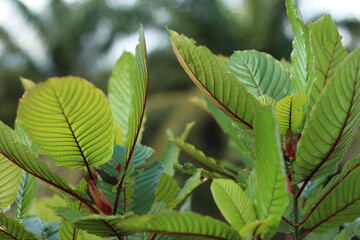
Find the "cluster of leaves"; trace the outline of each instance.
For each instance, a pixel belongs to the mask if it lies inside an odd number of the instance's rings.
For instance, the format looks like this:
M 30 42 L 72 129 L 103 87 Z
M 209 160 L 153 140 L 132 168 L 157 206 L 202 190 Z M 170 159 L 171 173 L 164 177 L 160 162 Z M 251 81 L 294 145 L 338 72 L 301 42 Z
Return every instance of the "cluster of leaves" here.
M 237 51 L 228 58 L 215 56 L 205 47 L 198 47 L 193 40 L 169 30 L 172 46 L 179 63 L 208 100 L 201 103 L 229 136 L 233 147 L 241 157 L 242 170 L 209 157 L 185 141 L 193 124 L 188 125 L 180 137 L 171 137 L 158 161 L 149 162 L 153 150 L 140 144 L 144 125 L 148 80 L 146 48 L 142 27 L 135 56 L 125 52 L 116 64 L 110 80 L 108 97 L 84 79 L 73 77 L 53 78 L 38 84 L 22 78 L 25 93 L 19 105 L 15 131 L 0 122 L 0 206 L 4 213 L 15 200 L 16 208 L 16 219 L 0 214 L 0 236 L 4 239 L 88 239 L 108 238 L 129 239 L 272 239 L 278 231 L 295 239 L 350 239 L 359 231 L 360 193 L 360 158 L 349 159 L 340 172 L 338 166 L 351 142 L 360 120 L 360 49 L 349 54 L 343 47 L 335 24 L 327 14 L 308 26 L 303 23 L 293 0 L 286 0 L 287 11 L 295 37 L 290 63 L 278 61 L 268 54 L 255 51 Z M 53 224 L 36 217 L 27 217 L 28 210 L 35 197 L 36 177 L 52 186 L 67 202 L 67 206 L 54 209 L 61 219 L 60 224 Z M 191 192 L 207 179 L 212 179 L 211 192 L 217 206 L 228 223 L 187 211 L 173 211 L 177 206 L 181 210 L 189 209 L 187 202 L 180 206 Z M 84 179 L 73 189 L 40 158 L 39 154 L 50 158 L 59 166 L 84 169 Z M 204 167 L 199 169 L 190 163 L 180 165 L 177 160 L 181 149 Z M 174 179 L 174 169 L 190 176 L 181 189 Z

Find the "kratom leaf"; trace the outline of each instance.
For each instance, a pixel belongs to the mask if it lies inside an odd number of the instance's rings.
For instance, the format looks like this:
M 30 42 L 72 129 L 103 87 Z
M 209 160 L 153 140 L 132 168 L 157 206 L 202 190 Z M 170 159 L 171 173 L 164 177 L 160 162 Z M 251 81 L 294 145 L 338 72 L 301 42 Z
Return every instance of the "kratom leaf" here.
M 176 145 L 195 160 L 205 167 L 206 167 L 228 178 L 232 178 L 235 177 L 231 172 L 227 171 L 221 163 L 210 157 L 207 157 L 202 151 L 197 149 L 192 145 L 183 141 L 180 139 L 171 139 Z
M 158 184 L 155 195 L 155 203 L 161 203 L 161 202 L 165 204 L 165 206 L 170 208 L 170 204 L 175 198 L 179 192 L 180 188 L 176 181 L 174 180 L 172 176 L 165 174 L 163 174 L 160 178 Z
M 360 222 L 356 222 L 356 221 L 347 226 L 341 230 L 341 232 L 334 237 L 333 240 L 352 240 L 356 233 L 360 232 Z
M 147 96 L 148 86 L 148 73 L 147 58 L 146 47 L 145 43 L 144 30 L 142 26 L 140 26 L 139 31 L 139 43 L 136 47 L 135 62 L 135 69 L 134 76 L 131 82 L 131 87 L 132 91 L 131 96 L 131 108 L 128 123 L 128 131 L 125 143 L 126 143 L 126 164 L 131 159 L 140 131 L 145 113 L 146 100 Z
M 23 219 L 27 213 L 30 208 L 32 203 L 36 198 L 37 185 L 36 181 L 36 177 L 24 171 L 23 171 L 21 175 L 22 176 L 19 190 L 17 194 L 15 204 L 16 202 L 16 218 L 19 219 Z
M 47 222 L 35 216 L 31 216 L 24 219 L 22 223 L 27 231 L 30 231 L 34 233 L 38 238 L 38 239 L 51 240 L 58 240 L 58 233 L 59 223 L 57 222 Z
M 3 240 L 15 240 L 13 239 L 20 240 L 36 240 L 38 239 L 34 233 L 25 230 L 24 226 L 18 222 L 14 219 L 7 217 L 3 214 L 0 214 L 0 238 Z
M 268 95 L 278 101 L 291 93 L 291 87 L 288 72 L 282 67 L 278 61 L 271 56 L 271 55 L 253 50 L 248 50 L 244 51 L 237 51 L 231 55 L 231 57 L 225 62 L 231 72 L 240 80 L 249 92 L 258 97 L 265 95 Z
M 337 169 L 338 164 L 349 146 L 356 131 L 360 118 L 360 65 L 358 64 L 360 60 L 360 48 L 352 53 L 341 63 L 337 67 L 333 75 L 328 81 L 324 90 L 315 104 L 305 125 L 297 149 L 295 166 L 294 183 L 305 181 L 303 188 L 309 180 L 314 180 L 320 177 L 334 173 Z
M 292 89 L 292 93 L 306 93 L 313 80 L 314 76 L 313 63 L 314 65 L 314 59 L 310 44 L 310 33 L 308 26 L 305 25 L 302 20 L 297 5 L 294 0 L 285 0 L 286 8 L 288 17 L 290 21 L 291 27 L 295 35 L 292 45 L 293 45 L 293 50 L 291 54 L 292 70 L 291 68 L 290 77 Z
M 316 79 L 312 86 L 311 93 L 309 96 L 309 110 L 313 106 L 315 102 L 318 98 L 323 89 L 326 84 L 328 79 L 334 74 L 335 68 L 348 54 L 346 50 L 342 45 L 341 41 L 341 37 L 338 32 L 335 24 L 329 15 L 325 15 L 315 22 L 309 25 L 310 29 L 310 36 L 311 44 L 314 56 L 315 56 L 314 60 L 315 72 Z
M 21 168 L 32 175 L 55 187 L 60 190 L 77 198 L 79 195 L 58 175 L 45 163 L 41 160 L 27 147 L 21 143 L 18 137 L 14 131 L 10 128 L 1 122 L 0 123 L 0 156 L 4 156 L 8 160 L 14 163 Z
M 285 135 L 289 129 L 294 133 L 300 133 L 304 122 L 305 113 L 303 109 L 302 109 L 307 102 L 307 95 L 303 93 L 299 93 L 294 95 L 288 96 L 280 101 L 276 103 L 276 115 L 277 121 L 279 128 L 281 134 Z
M 205 47 L 196 47 L 194 41 L 173 31 L 169 31 L 172 45 L 176 56 L 180 64 L 191 79 L 199 88 L 208 99 L 218 107 L 246 132 L 252 132 L 253 126 L 253 118 L 255 110 L 259 103 L 255 96 L 249 93 L 239 80 L 234 76 L 228 72 L 226 65 L 214 55 Z
M 225 179 L 214 179 L 211 185 L 211 191 L 216 204 L 225 218 L 235 230 L 239 230 L 246 225 L 252 223 L 257 219 L 253 204 L 249 198 L 238 184 L 231 180 Z
M 178 163 L 179 162 L 180 148 L 176 146 L 176 144 L 168 140 L 162 152 L 160 158 L 160 160 L 163 164 L 164 168 L 164 173 L 169 174 L 167 175 L 173 176 L 175 172 L 174 169 L 174 165 Z M 186 140 L 191 129 L 194 125 L 196 123 L 192 122 L 191 123 L 187 123 L 184 130 L 179 138 L 184 141 Z M 168 130 L 168 135 L 169 139 L 174 137 L 170 130 L 169 132 Z
M 12 162 L 3 155 L 2 155 L 0 151 L 0 208 L 5 208 L 9 206 L 15 201 L 18 190 L 20 185 L 21 179 L 21 174 L 22 170 Z
M 102 237 L 117 237 L 121 240 L 121 236 L 125 236 L 131 234 L 131 232 L 124 230 L 120 227 L 117 226 L 117 223 L 121 222 L 124 217 L 119 215 L 115 216 L 91 215 L 86 214 L 73 209 L 62 207 L 55 210 L 57 211 L 58 215 L 62 217 L 78 228 L 82 229 L 91 234 Z
M 272 236 L 276 231 L 282 215 L 288 204 L 288 193 L 287 193 L 283 159 L 282 159 L 280 136 L 279 136 L 275 121 L 275 117 L 270 108 L 266 107 L 261 107 L 256 113 L 254 122 L 256 138 L 255 139 L 255 148 L 256 158 L 255 165 L 257 186 L 256 184 L 255 208 L 258 218 L 263 221 L 270 217 L 274 217 L 269 230 L 266 234 L 266 239 L 271 239 Z
M 322 233 L 332 228 L 337 227 L 344 223 L 352 221 L 359 217 L 360 207 L 360 155 L 358 157 L 348 161 L 344 167 L 341 173 L 333 177 L 323 190 L 319 194 L 316 202 L 307 215 L 310 215 L 304 223 L 304 227 L 308 229 L 307 233 L 314 231 L 315 232 Z
M 131 85 L 133 80 L 135 68 L 135 60 L 133 55 L 128 52 L 124 52 L 118 60 L 113 68 L 108 87 L 108 97 L 112 110 L 115 122 L 119 124 L 121 128 L 124 137 L 123 141 L 125 141 L 125 138 L 128 132 L 128 120 L 130 115 L 131 107 L 131 94 L 132 90 Z
M 134 195 L 132 196 L 133 200 L 128 206 L 128 209 L 139 215 L 143 215 L 149 212 L 151 208 L 152 203 L 154 202 L 156 189 L 158 185 L 159 179 L 163 172 L 163 168 L 162 163 L 158 162 L 154 162 L 144 168 L 144 170 L 137 175 L 135 175 Z
M 241 239 L 238 233 L 227 224 L 207 216 L 202 216 L 198 214 L 190 212 L 163 212 L 152 215 L 128 218 L 122 221 L 117 225 L 130 231 L 143 232 L 157 232 L 168 235 L 186 236 L 200 238 L 199 237 L 222 240 L 236 240 Z
M 204 182 L 204 181 L 201 180 L 201 170 L 199 169 L 197 169 L 194 174 L 194 175 L 187 179 L 184 184 L 183 188 L 180 190 L 175 198 L 169 205 L 173 208 L 174 208 L 180 204 L 194 189 Z
M 54 160 L 56 164 L 72 168 L 78 168 L 99 165 L 109 160 L 112 154 L 114 137 L 113 123 L 110 106 L 104 94 L 92 84 L 84 79 L 70 76 L 61 78 L 52 78 L 45 82 L 38 84 L 30 90 L 20 101 L 18 112 L 18 122 L 24 128 L 26 133 L 37 146 L 41 152 Z

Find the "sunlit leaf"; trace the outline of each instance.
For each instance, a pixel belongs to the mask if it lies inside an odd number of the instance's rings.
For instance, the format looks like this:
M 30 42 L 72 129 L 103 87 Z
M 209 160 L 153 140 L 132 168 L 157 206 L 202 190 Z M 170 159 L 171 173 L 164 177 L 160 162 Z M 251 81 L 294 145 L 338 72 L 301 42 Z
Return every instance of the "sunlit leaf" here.
M 132 92 L 131 83 L 133 80 L 135 68 L 135 63 L 134 56 L 128 52 L 124 52 L 118 60 L 113 68 L 108 87 L 108 96 L 111 106 L 115 122 L 119 124 L 123 134 L 123 141 L 125 141 L 125 137 L 128 131 L 128 120 L 130 115 L 131 105 L 131 90 Z
M 295 35 L 295 37 L 292 44 L 293 48 L 291 55 L 292 68 L 290 73 L 290 77 L 292 88 L 292 93 L 306 93 L 308 90 L 315 76 L 313 67 L 314 63 L 314 59 L 310 44 L 310 32 L 308 27 L 303 22 L 295 0 L 285 0 L 286 5 L 287 15 L 290 21 L 291 27 Z
M 312 86 L 311 93 L 309 96 L 309 109 L 313 106 L 315 102 L 318 98 L 323 89 L 326 84 L 328 79 L 334 74 L 335 68 L 348 54 L 346 50 L 342 45 L 341 41 L 341 37 L 338 32 L 335 24 L 329 15 L 325 15 L 315 22 L 309 25 L 310 29 L 310 37 L 313 53 L 315 57 L 314 59 L 316 79 Z
M 234 229 L 239 230 L 246 225 L 255 221 L 256 219 L 256 215 L 253 204 L 249 198 L 238 184 L 231 180 L 225 179 L 214 179 L 211 185 L 211 191 L 216 204 L 227 221 L 232 225 Z
M 163 212 L 157 214 L 130 218 L 122 221 L 118 224 L 121 228 L 127 229 L 131 231 L 144 232 L 157 232 L 168 235 L 187 236 L 201 237 L 222 240 L 236 240 L 241 239 L 238 233 L 228 225 L 220 221 L 207 216 L 202 216 L 198 214 L 190 212 Z
M 253 126 L 253 118 L 256 107 L 260 104 L 256 98 L 256 97 L 249 93 L 239 80 L 234 76 L 228 72 L 226 65 L 214 55 L 205 47 L 196 47 L 194 41 L 173 31 L 169 31 L 172 45 L 176 56 L 180 64 L 191 79 L 199 88 L 207 98 L 225 113 L 237 124 L 245 131 L 252 132 Z
M 289 96 L 276 103 L 276 115 L 277 121 L 281 134 L 285 135 L 289 129 L 294 133 L 300 133 L 304 122 L 305 111 L 301 108 L 307 103 L 307 99 L 306 94 L 302 93 Z
M 54 160 L 56 164 L 73 168 L 78 168 L 98 165 L 109 160 L 112 154 L 114 137 L 113 122 L 110 106 L 104 94 L 92 84 L 83 79 L 75 77 L 65 77 L 61 78 L 52 78 L 45 82 L 38 84 L 30 90 L 20 101 L 18 112 L 18 122 L 24 128 L 26 133 L 37 146 L 41 152 Z
M 169 175 L 165 174 L 164 174 L 160 177 L 159 182 L 156 190 L 155 199 L 154 203 L 164 203 L 166 207 L 171 208 L 170 204 L 176 197 L 180 190 L 180 188 L 176 181 Z
M 243 84 L 249 92 L 258 97 L 265 95 L 268 95 L 278 101 L 291 93 L 290 82 L 288 72 L 282 67 L 278 61 L 271 56 L 271 55 L 253 50 L 247 50 L 245 51 L 237 51 L 231 55 L 230 59 L 226 61 L 226 64 L 229 68 L 230 72 L 234 74 Z
M 317 101 L 313 107 L 309 117 L 304 127 L 301 138 L 298 144 L 296 158 L 295 167 L 294 182 L 297 183 L 304 181 L 314 180 L 322 176 L 326 176 L 335 172 L 339 162 L 341 160 L 350 144 L 354 135 L 360 119 L 360 64 L 360 48 L 352 53 L 342 62 L 337 67 L 333 75 L 328 81 L 325 88 Z

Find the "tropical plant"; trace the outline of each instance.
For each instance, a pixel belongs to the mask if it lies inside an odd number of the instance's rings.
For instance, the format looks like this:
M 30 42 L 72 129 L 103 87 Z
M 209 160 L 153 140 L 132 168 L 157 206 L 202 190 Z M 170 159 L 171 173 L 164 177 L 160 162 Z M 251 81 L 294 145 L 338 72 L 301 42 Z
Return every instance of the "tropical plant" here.
M 237 171 L 221 162 L 209 157 L 189 143 L 177 138 L 170 140 L 207 169 L 198 169 L 193 165 L 177 166 L 180 170 L 189 174 L 200 170 L 203 176 L 212 180 L 211 191 L 215 202 L 224 217 L 231 227 L 219 229 L 223 224 L 211 225 L 206 217 L 181 213 L 159 213 L 148 216 L 140 216 L 124 220 L 120 225 L 128 230 L 144 232 L 158 232 L 175 235 L 192 236 L 219 239 L 272 239 L 276 233 L 287 236 L 291 239 L 351 239 L 359 232 L 360 202 L 360 157 L 344 159 L 345 152 L 349 148 L 360 121 L 360 48 L 350 53 L 341 45 L 341 38 L 335 24 L 329 15 L 325 15 L 316 21 L 306 26 L 302 21 L 294 0 L 286 0 L 287 13 L 295 36 L 290 63 L 278 61 L 268 54 L 255 51 L 237 51 L 228 58 L 214 55 L 206 47 L 196 46 L 194 41 L 169 29 L 173 50 L 180 64 L 190 78 L 207 98 L 205 102 L 198 101 L 201 106 L 211 113 L 225 133 L 229 135 L 240 156 L 246 156 L 241 162 L 246 172 Z M 340 163 L 344 163 L 343 168 L 339 169 Z

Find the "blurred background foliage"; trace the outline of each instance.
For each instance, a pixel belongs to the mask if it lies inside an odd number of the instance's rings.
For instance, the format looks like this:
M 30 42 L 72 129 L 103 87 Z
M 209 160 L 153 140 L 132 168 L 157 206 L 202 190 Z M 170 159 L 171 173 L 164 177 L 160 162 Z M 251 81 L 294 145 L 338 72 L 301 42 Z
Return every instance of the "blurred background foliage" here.
M 172 129 L 175 135 L 179 134 L 186 123 L 194 120 L 197 122 L 188 140 L 209 155 L 220 159 L 227 158 L 236 163 L 236 156 L 228 150 L 226 138 L 208 114 L 188 100 L 199 95 L 193 84 L 184 73 L 173 54 L 165 27 L 169 28 L 193 38 L 201 45 L 205 45 L 215 53 L 230 56 L 234 50 L 253 49 L 269 53 L 279 59 L 290 59 L 292 35 L 285 11 L 284 0 L 244 0 L 240 1 L 220 0 L 135 0 L 128 1 L 112 0 L 88 0 L 76 1 L 54 0 L 43 1 L 46 5 L 42 11 L 34 11 L 21 0 L 8 0 L 8 5 L 16 15 L 8 17 L 8 21 L 0 26 L 0 120 L 12 126 L 15 119 L 18 99 L 22 94 L 19 75 L 38 82 L 53 76 L 75 75 L 86 78 L 105 91 L 112 67 L 116 60 L 122 53 L 121 45 L 127 42 L 136 43 L 139 23 L 144 25 L 149 48 L 150 94 L 148 102 L 146 130 L 144 134 L 144 143 L 152 147 L 157 151 L 153 159 L 158 157 L 166 140 L 166 129 Z M 360 35 L 360 25 L 358 21 L 350 19 L 340 19 L 338 23 L 342 31 L 346 33 L 346 47 L 351 50 L 359 45 Z M 211 199 L 208 186 L 204 184 L 194 197 L 194 204 L 198 206 L 198 211 L 215 215 L 213 201 L 203 204 L 204 199 Z M 354 145 L 359 143 L 358 135 Z M 3 8 L 0 12 L 8 11 Z

